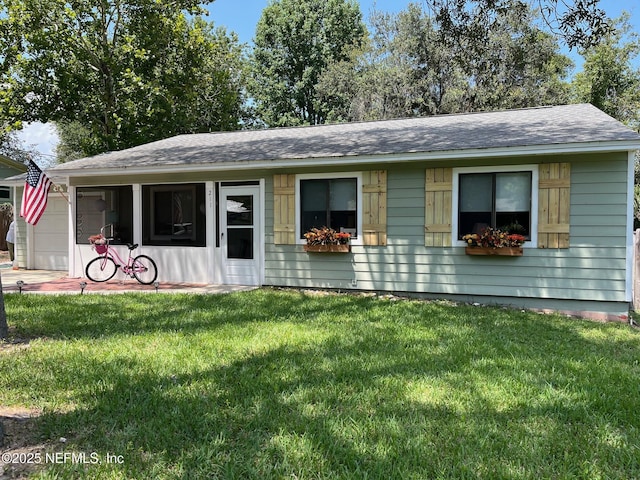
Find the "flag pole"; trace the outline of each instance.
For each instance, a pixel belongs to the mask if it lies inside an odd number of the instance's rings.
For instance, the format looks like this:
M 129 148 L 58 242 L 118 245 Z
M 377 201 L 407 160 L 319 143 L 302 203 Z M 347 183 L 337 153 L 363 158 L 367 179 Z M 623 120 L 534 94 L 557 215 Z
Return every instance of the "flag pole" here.
M 63 191 L 63 187 L 59 184 L 55 183 L 49 178 L 50 181 L 54 191 L 55 192 L 59 193 L 65 200 L 70 206 L 72 204 L 71 203 L 68 197 Z M 34 160 L 29 159 L 29 161 L 33 162 L 34 164 L 36 163 L 32 161 Z
M 62 190 L 63 190 L 63 187 L 57 184 L 52 182 L 53 189 L 63 197 L 70 206 L 71 204 L 71 203 L 67 195 L 64 194 Z

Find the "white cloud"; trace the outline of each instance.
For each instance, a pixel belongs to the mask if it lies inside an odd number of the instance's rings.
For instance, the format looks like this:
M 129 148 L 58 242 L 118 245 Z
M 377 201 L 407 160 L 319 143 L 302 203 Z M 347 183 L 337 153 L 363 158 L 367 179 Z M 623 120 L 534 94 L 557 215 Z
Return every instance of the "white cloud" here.
M 33 146 L 36 150 L 45 155 L 55 156 L 55 148 L 59 140 L 54 126 L 50 124 L 45 124 L 38 122 L 34 122 L 26 125 L 22 130 L 17 133 L 19 139 L 25 143 L 29 147 Z

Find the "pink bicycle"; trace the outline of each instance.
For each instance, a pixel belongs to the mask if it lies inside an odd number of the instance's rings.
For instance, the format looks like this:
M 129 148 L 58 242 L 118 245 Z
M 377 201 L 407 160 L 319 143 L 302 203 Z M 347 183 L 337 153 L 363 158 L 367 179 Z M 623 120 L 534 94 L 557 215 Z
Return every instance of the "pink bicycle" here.
M 122 259 L 114 248 L 108 244 L 112 238 L 105 237 L 104 231 L 107 226 L 101 228 L 101 234 L 88 237 L 92 247 L 99 255 L 88 263 L 85 271 L 87 278 L 95 282 L 104 282 L 112 278 L 119 269 L 127 275 L 138 280 L 142 284 L 148 285 L 153 283 L 157 277 L 157 268 L 154 260 L 145 255 L 139 255 L 134 258 L 131 253 L 138 247 L 138 244 L 127 244 L 129 251 L 128 258 L 126 262 Z

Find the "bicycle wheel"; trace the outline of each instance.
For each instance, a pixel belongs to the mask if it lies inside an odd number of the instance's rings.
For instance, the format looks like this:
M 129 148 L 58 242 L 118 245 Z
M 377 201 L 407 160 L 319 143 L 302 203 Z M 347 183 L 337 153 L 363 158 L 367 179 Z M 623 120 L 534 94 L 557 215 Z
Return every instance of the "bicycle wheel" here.
M 140 255 L 135 257 L 132 264 L 132 273 L 139 282 L 143 284 L 151 284 L 157 279 L 157 268 L 153 259 L 145 255 Z
M 115 274 L 117 270 L 117 266 L 112 258 L 103 256 L 100 256 L 90 261 L 86 268 L 86 276 L 91 280 L 95 282 L 104 282 L 112 278 Z

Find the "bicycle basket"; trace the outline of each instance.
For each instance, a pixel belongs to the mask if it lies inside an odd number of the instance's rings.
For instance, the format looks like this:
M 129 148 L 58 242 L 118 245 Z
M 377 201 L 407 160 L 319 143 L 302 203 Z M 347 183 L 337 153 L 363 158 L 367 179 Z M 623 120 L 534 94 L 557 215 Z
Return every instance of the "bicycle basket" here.
M 106 253 L 108 248 L 107 245 L 97 244 L 94 245 L 96 251 L 98 254 L 102 254 Z

